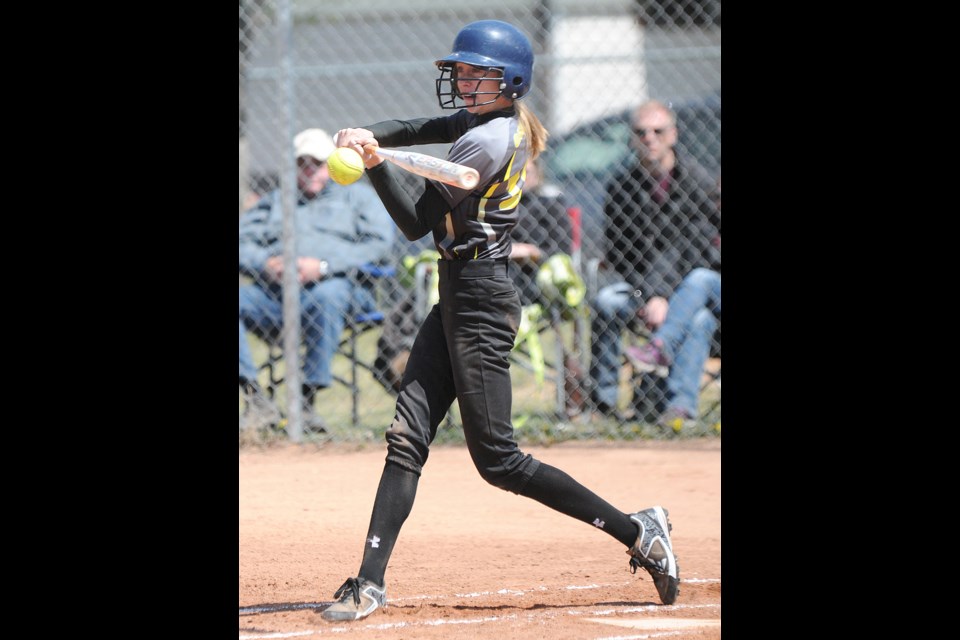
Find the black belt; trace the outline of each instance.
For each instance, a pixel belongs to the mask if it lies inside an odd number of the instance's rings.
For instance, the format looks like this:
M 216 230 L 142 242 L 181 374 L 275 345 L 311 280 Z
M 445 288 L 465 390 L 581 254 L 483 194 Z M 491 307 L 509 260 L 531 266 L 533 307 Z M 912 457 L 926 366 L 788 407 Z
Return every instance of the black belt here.
M 480 277 L 507 276 L 509 258 L 493 259 L 452 260 L 440 259 L 438 262 L 441 274 L 445 269 L 449 277 L 467 276 Z

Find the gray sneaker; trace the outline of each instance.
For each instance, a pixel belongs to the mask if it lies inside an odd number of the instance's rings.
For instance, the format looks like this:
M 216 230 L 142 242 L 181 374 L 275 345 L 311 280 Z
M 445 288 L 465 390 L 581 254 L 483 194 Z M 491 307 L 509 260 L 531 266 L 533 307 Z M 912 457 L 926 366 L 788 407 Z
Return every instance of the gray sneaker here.
M 679 567 L 672 549 L 670 534 L 672 527 L 668 519 L 668 512 L 660 506 L 655 506 L 630 515 L 631 520 L 638 526 L 639 534 L 636 543 L 627 552 L 631 557 L 630 562 L 631 572 L 635 573 L 637 568 L 642 567 L 650 573 L 662 602 L 667 605 L 675 603 L 679 593 Z
M 305 433 L 312 434 L 325 434 L 328 430 L 325 422 L 315 411 L 312 404 L 305 401 L 302 404 L 302 427 Z
M 282 417 L 278 408 L 258 385 L 246 384 L 243 388 L 245 407 L 240 423 L 240 430 L 257 429 L 266 429 L 275 428 L 280 424 Z
M 333 596 L 340 599 L 322 612 L 322 618 L 329 621 L 349 621 L 358 620 L 368 616 L 380 607 L 386 607 L 385 588 L 361 578 L 348 578 Z

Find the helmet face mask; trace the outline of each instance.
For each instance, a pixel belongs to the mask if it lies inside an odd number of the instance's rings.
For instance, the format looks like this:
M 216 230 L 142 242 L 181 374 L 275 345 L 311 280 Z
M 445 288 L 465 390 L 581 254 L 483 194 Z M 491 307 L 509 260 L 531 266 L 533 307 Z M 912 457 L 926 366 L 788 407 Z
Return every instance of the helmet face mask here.
M 459 109 L 467 106 L 462 100 L 471 95 L 477 101 L 474 106 L 493 103 L 500 94 L 512 100 L 520 99 L 529 91 L 532 81 L 534 57 L 530 42 L 522 32 L 511 24 L 496 20 L 481 20 L 467 25 L 456 35 L 451 54 L 435 62 L 442 74 L 436 81 L 436 90 L 439 103 L 442 109 Z M 488 71 L 482 79 L 500 79 L 498 94 L 491 91 L 479 92 L 462 92 L 457 82 L 456 71 L 457 62 Z
M 440 106 L 444 109 L 460 109 L 468 106 L 465 101 L 469 96 L 473 98 L 474 102 L 471 106 L 478 106 L 490 104 L 496 101 L 503 92 L 506 85 L 503 81 L 503 69 L 490 67 L 486 67 L 483 76 L 467 79 L 473 84 L 474 90 L 465 92 L 461 90 L 460 81 L 457 71 L 456 62 L 439 66 L 442 75 L 436 80 L 436 90 Z M 497 91 L 479 91 L 482 82 L 494 79 L 500 80 Z

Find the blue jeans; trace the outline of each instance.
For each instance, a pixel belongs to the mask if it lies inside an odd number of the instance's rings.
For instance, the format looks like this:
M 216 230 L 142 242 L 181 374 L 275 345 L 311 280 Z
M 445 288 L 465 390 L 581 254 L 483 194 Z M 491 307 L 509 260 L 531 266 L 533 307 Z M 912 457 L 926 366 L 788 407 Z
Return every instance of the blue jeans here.
M 670 298 L 670 308 L 664 323 L 653 336 L 664 340 L 666 353 L 673 361 L 666 385 L 653 381 L 641 387 L 641 394 L 661 395 L 659 387 L 664 386 L 664 398 L 656 397 L 651 404 L 662 410 L 664 404 L 687 411 L 692 415 L 698 415 L 699 382 L 720 314 L 721 277 L 719 273 L 706 269 L 698 268 L 690 272 Z M 593 387 L 592 394 L 595 402 L 612 408 L 617 406 L 620 367 L 622 362 L 621 336 L 628 323 L 633 321 L 643 301 L 634 295 L 634 289 L 626 283 L 617 283 L 601 289 L 593 302 L 591 378 Z M 633 404 L 641 404 L 636 397 Z
M 634 295 L 634 289 L 628 283 L 623 282 L 603 287 L 593 301 L 593 307 L 590 377 L 593 385 L 592 394 L 594 402 L 612 408 L 617 406 L 619 375 L 622 359 L 621 336 L 627 324 L 632 321 L 643 302 L 641 298 Z
M 721 312 L 721 273 L 699 267 L 687 275 L 670 298 L 669 310 L 664 323 L 652 336 L 663 341 L 663 351 L 672 362 L 667 380 L 666 400 L 668 408 L 677 408 L 697 417 L 701 375 L 710 351 L 711 341 L 716 330 Z
M 303 384 L 318 387 L 328 387 L 332 382 L 331 362 L 336 351 L 348 316 L 376 310 L 375 299 L 370 291 L 346 278 L 334 277 L 300 289 L 301 335 L 306 348 L 303 366 Z M 239 376 L 248 380 L 256 380 L 257 371 L 245 331 L 249 330 L 263 334 L 279 332 L 282 327 L 282 290 L 278 287 L 265 288 L 256 284 L 239 287 Z

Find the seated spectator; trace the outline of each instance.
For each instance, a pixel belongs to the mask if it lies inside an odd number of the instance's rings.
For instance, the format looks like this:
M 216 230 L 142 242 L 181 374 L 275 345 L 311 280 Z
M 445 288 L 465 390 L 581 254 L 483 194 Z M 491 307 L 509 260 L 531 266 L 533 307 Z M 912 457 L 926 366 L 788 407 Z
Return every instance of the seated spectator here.
M 669 306 L 669 299 L 686 274 L 699 267 L 718 268 L 720 258 L 717 227 L 719 216 L 710 194 L 716 188 L 706 173 L 691 157 L 677 153 L 675 148 L 678 137 L 676 116 L 668 106 L 656 100 L 650 100 L 638 106 L 631 116 L 633 161 L 606 184 L 605 205 L 605 262 L 618 280 L 602 288 L 592 301 L 591 396 L 596 407 L 603 415 L 618 416 L 619 375 L 623 357 L 621 340 L 624 329 L 636 320 L 651 330 L 656 330 L 665 320 Z M 648 389 L 646 376 L 633 398 L 635 411 L 643 420 L 662 411 L 656 389 Z
M 636 371 L 655 373 L 655 379 L 644 378 L 637 392 L 651 396 L 649 404 L 659 413 L 658 422 L 662 427 L 680 431 L 686 423 L 698 417 L 701 374 L 708 357 L 719 355 L 721 304 L 720 248 L 721 244 L 721 178 L 718 177 L 715 190 L 710 194 L 716 205 L 716 216 L 713 220 L 718 232 L 711 242 L 718 252 L 714 264 L 715 270 L 696 269 L 687 275 L 671 297 L 666 318 L 644 347 L 628 346 L 624 354 Z
M 294 230 L 296 241 L 297 279 L 299 283 L 301 336 L 305 345 L 302 379 L 303 424 L 306 431 L 320 432 L 325 430 L 322 418 L 314 412 L 315 394 L 332 383 L 331 362 L 339 344 L 348 314 L 375 310 L 375 301 L 371 292 L 353 277 L 352 271 L 363 264 L 387 259 L 395 233 L 395 225 L 372 187 L 367 184 L 339 185 L 330 180 L 326 160 L 335 148 L 332 138 L 321 129 L 306 129 L 294 138 L 297 167 L 297 191 Z M 257 370 L 244 330 L 249 330 L 262 335 L 279 335 L 283 322 L 283 275 L 284 271 L 281 193 L 276 188 L 241 216 L 239 228 L 239 265 L 241 273 L 252 278 L 253 282 L 239 288 L 239 329 L 240 333 L 239 380 L 248 400 L 248 409 L 273 422 L 277 416 L 256 380 Z

